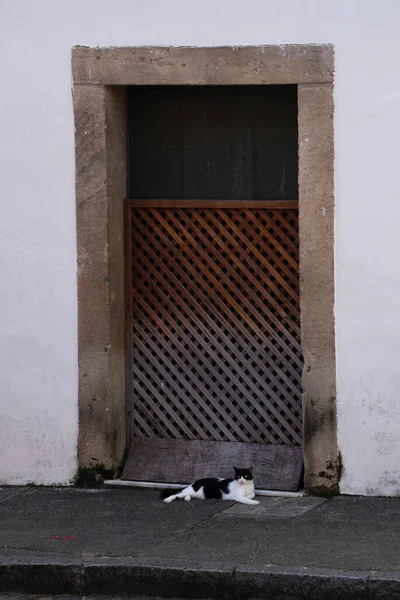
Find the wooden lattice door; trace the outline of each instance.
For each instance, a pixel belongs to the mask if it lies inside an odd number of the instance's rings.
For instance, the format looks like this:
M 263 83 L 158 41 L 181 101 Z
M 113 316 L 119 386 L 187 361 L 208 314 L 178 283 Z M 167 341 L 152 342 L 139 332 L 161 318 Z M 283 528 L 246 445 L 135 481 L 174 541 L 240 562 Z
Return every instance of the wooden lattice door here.
M 127 385 L 132 417 L 132 444 L 123 473 L 123 479 L 179 483 L 210 475 L 231 476 L 233 466 L 254 466 L 257 486 L 286 490 L 297 489 L 302 467 L 301 434 L 301 383 L 302 359 L 300 336 L 298 229 L 298 146 L 296 86 L 137 86 L 127 90 L 128 192 L 130 200 L 126 202 L 127 278 Z
M 198 202 L 131 202 L 129 208 L 133 317 L 132 327 L 133 411 L 133 450 L 125 471 L 126 478 L 184 482 L 196 475 L 201 476 L 222 468 L 230 472 L 233 461 L 255 462 L 258 469 L 258 484 L 272 488 L 296 487 L 301 467 L 301 383 L 302 359 L 300 339 L 298 256 L 298 215 L 296 202 L 270 203 L 266 202 L 236 203 Z

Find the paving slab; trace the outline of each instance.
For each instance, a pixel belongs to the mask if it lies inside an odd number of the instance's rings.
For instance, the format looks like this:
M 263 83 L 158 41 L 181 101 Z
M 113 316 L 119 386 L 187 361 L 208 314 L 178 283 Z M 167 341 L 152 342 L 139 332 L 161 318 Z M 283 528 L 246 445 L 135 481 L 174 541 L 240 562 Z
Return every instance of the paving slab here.
M 314 497 L 292 498 L 268 497 L 259 497 L 259 506 L 254 506 L 250 512 L 248 506 L 242 504 L 236 503 L 228 509 L 223 510 L 216 514 L 222 517 L 247 518 L 258 518 L 262 519 L 271 518 L 281 518 L 301 516 L 323 504 L 328 499 Z
M 154 548 L 176 535 L 189 529 L 221 509 L 218 504 L 207 502 L 192 503 L 182 511 L 182 507 L 178 502 L 168 506 L 159 499 L 159 493 L 152 490 L 81 490 L 73 488 L 28 488 L 23 492 L 0 503 L 0 555 L 9 555 L 11 550 L 31 554 L 31 552 L 72 556 L 138 556 L 147 550 Z
M 224 516 L 222 512 L 214 514 L 193 529 L 172 538 L 158 547 L 147 552 L 147 556 L 166 558 L 170 556 L 198 561 L 205 555 L 211 560 L 232 561 L 248 564 L 252 563 L 351 570 L 400 570 L 400 501 L 396 499 L 334 498 L 316 505 L 312 510 L 305 510 L 309 498 L 294 499 L 291 511 L 285 501 L 274 515 L 272 508 L 274 503 L 269 498 L 262 500 L 263 504 L 243 512 L 236 506 L 227 510 L 232 515 L 232 510 L 238 511 L 236 519 Z M 260 512 L 263 506 L 268 514 L 260 519 Z

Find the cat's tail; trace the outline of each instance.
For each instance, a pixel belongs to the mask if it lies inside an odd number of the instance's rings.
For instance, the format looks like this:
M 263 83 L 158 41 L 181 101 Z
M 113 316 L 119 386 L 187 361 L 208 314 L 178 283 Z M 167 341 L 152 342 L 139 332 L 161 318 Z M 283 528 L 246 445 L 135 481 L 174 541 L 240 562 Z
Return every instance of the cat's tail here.
M 184 488 L 180 489 L 166 489 L 162 490 L 160 494 L 160 498 L 163 499 L 168 498 L 169 496 L 177 494 L 181 492 Z

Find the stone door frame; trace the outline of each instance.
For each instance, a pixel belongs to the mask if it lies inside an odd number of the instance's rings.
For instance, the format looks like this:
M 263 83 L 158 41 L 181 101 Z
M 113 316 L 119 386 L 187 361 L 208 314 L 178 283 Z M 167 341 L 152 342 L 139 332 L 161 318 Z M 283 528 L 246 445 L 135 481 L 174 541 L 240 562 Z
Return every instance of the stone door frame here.
M 300 45 L 200 48 L 186 47 L 72 48 L 73 97 L 75 126 L 78 276 L 79 412 L 79 467 L 82 475 L 92 474 L 96 479 L 115 474 L 123 461 L 130 436 L 130 427 L 127 423 L 126 401 L 130 372 L 125 366 L 125 315 L 130 303 L 128 294 L 124 297 L 124 202 L 126 195 L 125 87 L 129 85 L 257 85 L 296 84 L 298 89 L 300 290 L 302 348 L 304 357 L 303 386 L 303 444 L 306 491 L 316 494 L 338 494 L 340 466 L 337 438 L 334 308 L 334 154 L 333 99 L 334 54 L 332 45 Z

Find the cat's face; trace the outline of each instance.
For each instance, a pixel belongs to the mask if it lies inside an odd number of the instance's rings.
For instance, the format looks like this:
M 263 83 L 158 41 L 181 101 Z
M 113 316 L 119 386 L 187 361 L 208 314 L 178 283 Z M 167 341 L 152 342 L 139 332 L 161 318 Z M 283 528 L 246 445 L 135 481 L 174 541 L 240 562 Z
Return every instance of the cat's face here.
M 247 468 L 240 468 L 234 467 L 235 474 L 234 479 L 238 481 L 242 485 L 246 483 L 246 482 L 253 481 L 253 467 Z

